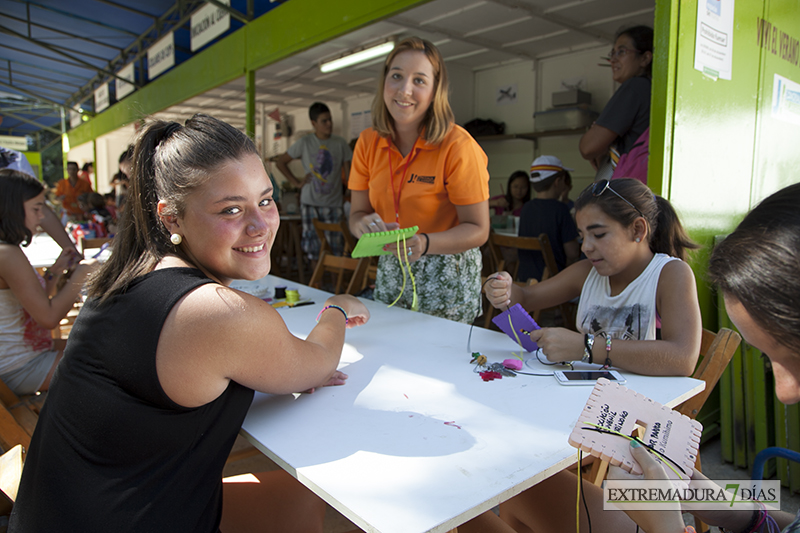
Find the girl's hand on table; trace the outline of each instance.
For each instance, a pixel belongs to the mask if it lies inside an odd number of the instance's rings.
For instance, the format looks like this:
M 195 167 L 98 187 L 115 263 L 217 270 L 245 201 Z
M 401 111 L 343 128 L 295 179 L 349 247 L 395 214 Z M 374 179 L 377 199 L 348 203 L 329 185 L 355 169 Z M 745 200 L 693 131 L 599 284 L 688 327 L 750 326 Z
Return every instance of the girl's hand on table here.
M 340 371 L 336 370 L 330 378 L 322 385 L 319 387 L 336 386 L 340 386 L 345 384 L 349 376 Z M 314 392 L 318 387 L 313 387 L 303 392 L 310 394 Z
M 511 288 L 513 281 L 510 274 L 506 272 L 498 272 L 490 276 L 491 279 L 485 283 L 484 291 L 488 299 L 492 306 L 498 309 L 502 309 L 511 305 Z
M 563 328 L 543 328 L 530 332 L 530 339 L 537 343 L 548 360 L 552 362 L 577 361 L 581 360 L 583 356 L 584 346 L 584 339 L 582 334 Z M 597 363 L 602 361 L 593 361 Z
M 344 309 L 347 316 L 347 322 L 346 326 L 348 329 L 354 327 L 366 324 L 370 317 L 369 311 L 363 303 L 357 298 L 351 295 L 337 295 L 329 298 L 324 305 L 335 305 Z
M 674 533 L 683 531 L 685 526 L 681 511 L 680 504 L 676 503 L 670 506 L 665 505 L 663 511 L 641 510 L 643 511 L 627 510 L 624 512 L 643 530 L 649 533 Z M 639 463 L 645 475 L 634 475 L 616 466 L 609 465 L 608 479 L 628 480 L 633 479 L 666 480 L 667 476 L 663 467 L 651 454 L 647 449 L 637 442 L 631 440 L 631 452 L 634 458 Z

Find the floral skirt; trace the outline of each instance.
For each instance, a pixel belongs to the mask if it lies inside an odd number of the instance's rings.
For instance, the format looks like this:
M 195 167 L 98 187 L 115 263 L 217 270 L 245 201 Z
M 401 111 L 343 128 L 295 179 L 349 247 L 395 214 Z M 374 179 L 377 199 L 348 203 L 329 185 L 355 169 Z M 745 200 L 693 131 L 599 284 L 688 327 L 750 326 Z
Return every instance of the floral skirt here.
M 411 265 L 411 270 L 415 279 L 419 311 L 431 315 L 465 323 L 472 323 L 481 311 L 481 276 L 482 260 L 479 247 L 461 253 L 449 255 L 425 255 Z M 374 294 L 375 300 L 390 304 L 401 295 L 396 305 L 403 308 L 411 309 L 413 297 L 412 283 L 408 275 L 406 263 L 401 266 L 397 257 L 393 255 L 380 256 Z M 403 290 L 404 270 L 406 270 L 406 282 Z

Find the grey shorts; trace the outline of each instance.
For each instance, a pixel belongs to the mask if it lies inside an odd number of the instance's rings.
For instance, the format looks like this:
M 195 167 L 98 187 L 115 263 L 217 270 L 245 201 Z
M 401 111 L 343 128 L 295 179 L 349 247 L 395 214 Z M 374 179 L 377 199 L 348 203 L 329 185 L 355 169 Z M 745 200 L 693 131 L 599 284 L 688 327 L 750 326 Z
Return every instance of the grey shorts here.
M 0 375 L 0 379 L 14 392 L 18 395 L 32 394 L 39 390 L 52 367 L 58 353 L 57 349 L 41 353 L 23 366 L 8 373 Z

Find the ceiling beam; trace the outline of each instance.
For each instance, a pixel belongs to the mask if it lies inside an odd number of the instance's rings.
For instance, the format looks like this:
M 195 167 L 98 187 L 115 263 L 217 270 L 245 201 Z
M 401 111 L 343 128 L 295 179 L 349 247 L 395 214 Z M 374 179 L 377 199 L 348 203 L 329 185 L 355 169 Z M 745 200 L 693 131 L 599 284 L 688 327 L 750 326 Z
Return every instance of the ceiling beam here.
M 9 59 L 4 57 L 0 57 L 0 61 L 4 61 L 12 65 L 22 65 L 26 67 L 33 68 L 77 79 L 82 81 L 84 78 L 78 76 L 73 73 L 69 72 L 61 71 L 21 61 Z M 25 71 L 14 71 L 23 73 Z
M 61 131 L 51 127 L 38 123 L 34 121 L 7 111 L 6 109 L 2 109 L 2 114 L 7 117 L 37 126 L 42 129 L 55 133 L 59 135 L 62 133 Z
M 61 108 L 72 109 L 79 113 L 79 109 L 72 106 L 61 103 L 25 89 L 8 84 L 0 80 L 0 85 L 20 92 L 29 96 L 37 100 L 53 104 Z
M 107 69 L 116 71 L 130 63 L 137 61 L 144 56 L 151 45 L 168 33 L 180 27 L 190 19 L 192 13 L 204 4 L 204 0 L 176 0 L 174 4 L 162 15 L 156 19 L 152 25 L 140 35 L 116 57 L 107 63 Z M 69 103 L 80 102 L 92 95 L 96 85 L 106 80 L 107 76 L 101 75 L 102 71 L 95 69 L 98 73 L 68 100 Z M 179 17 L 178 21 L 172 22 L 171 17 Z M 135 86 L 140 87 L 144 85 L 140 83 Z
M 28 0 L 5 0 L 22 4 L 34 6 L 43 10 L 53 12 L 69 18 L 80 20 L 91 24 L 135 37 L 137 36 L 137 34 L 125 28 L 113 26 L 93 19 L 51 7 L 51 6 Z
M 120 51 L 122 50 L 117 46 L 112 45 L 86 37 L 72 33 L 56 28 L 32 21 L 20 18 L 4 13 L 0 13 L 0 17 L 4 17 L 36 27 L 42 28 L 49 31 L 93 44 L 97 46 L 101 46 L 114 49 Z
M 0 69 L 5 70 L 9 72 L 9 83 L 13 83 L 11 80 L 12 75 L 15 79 L 19 77 L 27 77 L 44 81 L 47 81 L 54 84 L 54 79 L 45 77 L 23 71 L 15 70 L 12 71 L 10 68 L 0 66 Z M 77 88 L 79 87 L 79 85 L 61 80 L 55 82 L 59 85 L 67 86 Z M 71 95 L 74 91 L 70 91 Z
M 2 43 L 0 43 L 0 48 L 4 48 L 24 54 L 42 58 L 48 60 L 65 65 L 68 65 L 72 67 L 90 70 L 94 70 L 94 68 L 89 68 L 76 62 L 68 61 L 58 58 L 39 53 L 24 49 L 15 47 Z
M 95 71 L 103 72 L 107 75 L 130 83 L 130 81 L 117 75 L 117 73 L 91 64 L 58 49 L 58 48 L 48 44 L 26 36 L 0 24 L 0 31 L 36 45 L 63 56 L 85 66 Z M 140 85 L 133 84 L 139 87 Z
M 545 9 L 539 8 L 529 5 L 522 5 L 516 0 L 488 0 L 489 2 L 522 12 L 539 19 L 561 26 L 570 30 L 593 38 L 612 43 L 614 40 L 614 36 L 605 32 L 581 25 L 572 20 L 553 13 Z
M 252 16 L 248 16 L 243 14 L 227 5 L 223 4 L 218 0 L 208 0 L 208 2 L 226 11 L 234 18 L 246 24 L 252 20 Z
M 396 24 L 412 30 L 425 31 L 429 31 L 442 34 L 451 39 L 473 45 L 479 46 L 486 49 L 526 60 L 533 60 L 534 57 L 524 53 L 518 52 L 504 48 L 498 43 L 476 36 L 464 36 L 464 34 L 442 27 L 431 24 L 422 25 L 412 20 L 401 17 L 394 17 L 389 20 L 392 24 Z
M 36 87 L 48 91 L 58 93 L 67 94 L 67 95 L 71 94 L 71 91 L 61 89 L 57 88 L 56 84 L 47 85 L 39 83 L 24 81 L 17 80 L 16 83 L 10 83 L 11 86 L 16 87 L 24 86 L 27 87 Z
M 153 15 L 126 5 L 121 4 L 107 0 L 94 0 L 100 3 L 121 9 L 141 16 L 149 18 L 155 20 L 159 19 L 157 15 Z

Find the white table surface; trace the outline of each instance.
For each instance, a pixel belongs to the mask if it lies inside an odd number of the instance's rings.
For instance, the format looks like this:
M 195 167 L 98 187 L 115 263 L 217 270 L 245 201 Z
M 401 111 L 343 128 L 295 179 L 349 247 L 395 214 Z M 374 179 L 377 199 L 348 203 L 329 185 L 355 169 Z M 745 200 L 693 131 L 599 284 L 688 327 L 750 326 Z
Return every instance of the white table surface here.
M 277 396 L 257 393 L 242 428 L 249 441 L 365 531 L 386 533 L 445 532 L 565 468 L 577 461 L 577 451 L 566 442 L 592 388 L 559 385 L 553 377 L 516 376 L 485 383 L 475 372 L 467 348 L 469 326 L 365 300 L 372 316 L 368 325 L 348 330 L 340 368 L 350 376 L 345 386 L 323 388 L 312 394 Z M 291 331 L 303 339 L 315 323 L 315 318 L 329 293 L 270 276 L 257 282 L 236 282 L 232 285 L 267 297 L 275 284 L 299 288 L 301 298 L 313 298 L 315 305 L 278 309 Z M 688 378 L 658 378 L 625 373 L 628 387 L 672 407 L 703 390 L 704 382 Z M 472 332 L 471 351 L 480 351 L 493 362 L 508 358 L 517 345 L 504 334 L 476 327 Z M 523 371 L 548 372 L 553 369 L 535 362 L 526 364 Z M 534 356 L 523 351 L 526 360 Z
M 34 268 L 47 267 L 52 266 L 62 251 L 61 247 L 47 233 L 39 233 L 34 235 L 30 245 L 26 247 L 21 248 Z M 92 258 L 100 249 L 87 249 L 83 251 L 86 258 Z M 111 251 L 106 248 L 98 259 L 102 262 L 106 260 L 110 255 Z

